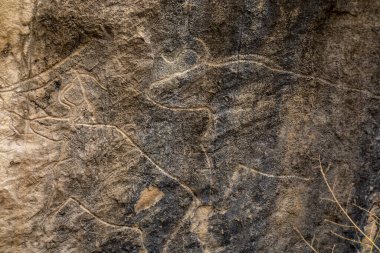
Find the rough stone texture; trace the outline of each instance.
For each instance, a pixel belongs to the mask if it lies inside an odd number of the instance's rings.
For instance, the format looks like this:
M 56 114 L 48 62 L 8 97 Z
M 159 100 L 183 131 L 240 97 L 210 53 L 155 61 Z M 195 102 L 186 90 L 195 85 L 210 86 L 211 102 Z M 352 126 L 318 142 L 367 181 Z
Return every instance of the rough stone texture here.
M 0 0 L 0 252 L 174 252 L 310 252 L 314 249 L 319 252 L 370 252 L 369 238 L 378 244 L 378 219 L 367 212 L 380 214 L 380 51 L 380 2 L 375 0 L 255 0 Z M 368 238 L 358 232 L 333 200 L 320 170 L 319 157 L 323 168 L 330 166 L 326 177 L 342 206 Z

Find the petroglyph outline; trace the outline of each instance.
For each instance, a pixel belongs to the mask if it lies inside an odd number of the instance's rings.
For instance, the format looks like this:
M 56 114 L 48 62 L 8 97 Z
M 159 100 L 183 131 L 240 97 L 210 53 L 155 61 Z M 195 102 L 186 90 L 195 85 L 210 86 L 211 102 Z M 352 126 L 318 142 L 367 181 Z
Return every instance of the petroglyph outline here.
M 232 64 L 238 65 L 242 63 L 247 63 L 256 65 L 278 73 L 287 74 L 303 79 L 307 79 L 317 81 L 321 83 L 332 87 L 338 89 L 356 92 L 361 93 L 366 96 L 372 98 L 380 100 L 380 95 L 373 94 L 373 93 L 367 90 L 363 89 L 352 88 L 348 85 L 342 82 L 335 83 L 328 80 L 310 75 L 307 75 L 288 70 L 282 68 L 277 66 L 273 67 L 267 63 L 262 61 L 240 59 L 241 56 L 239 54 L 239 59 L 235 59 L 236 56 L 225 58 L 228 61 L 209 62 L 197 64 L 186 70 L 174 73 L 162 79 L 154 81 L 150 85 L 150 87 L 154 87 L 154 85 L 168 81 L 170 81 L 177 77 L 180 77 L 197 69 L 208 67 L 221 67 L 228 66 Z M 250 58 L 257 55 L 244 55 L 244 58 Z

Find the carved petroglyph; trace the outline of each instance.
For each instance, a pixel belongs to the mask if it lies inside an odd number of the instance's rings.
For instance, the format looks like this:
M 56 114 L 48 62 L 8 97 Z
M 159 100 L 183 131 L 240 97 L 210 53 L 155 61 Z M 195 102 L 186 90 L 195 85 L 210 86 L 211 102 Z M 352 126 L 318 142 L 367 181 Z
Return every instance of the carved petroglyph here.
M 368 3 L 297 2 L 249 1 L 161 1 L 149 0 L 123 1 L 84 1 L 4 0 L 0 6 L 0 71 L 0 237 L 0 252 L 167 252 L 305 252 L 307 245 L 320 252 L 347 252 L 354 249 L 344 242 L 355 226 L 349 226 L 337 217 L 330 201 L 320 201 L 325 190 L 310 158 L 314 153 L 324 153 L 341 168 L 327 175 L 329 183 L 332 177 L 340 200 L 349 187 L 340 187 L 339 181 L 347 181 L 350 188 L 349 199 L 368 204 L 367 194 L 378 191 L 376 182 L 378 109 L 375 103 L 380 99 L 376 91 L 376 41 L 377 6 L 368 9 Z M 369 238 L 353 237 L 351 242 L 366 245 L 378 237 L 378 220 L 368 214 L 358 226 Z M 363 217 L 362 213 L 377 212 L 377 206 L 363 205 L 367 208 L 354 211 L 355 217 Z M 322 225 L 338 227 L 332 233 L 340 238 L 332 238 Z M 292 230 L 293 225 L 303 240 Z
M 68 109 L 69 113 L 64 118 L 50 116 L 30 117 L 24 118 L 30 125 L 31 132 L 44 138 L 56 142 L 62 140 L 56 137 L 46 135 L 46 131 L 41 131 L 37 130 L 39 122 L 53 120 L 51 121 L 62 122 L 71 126 L 79 126 L 93 128 L 111 128 L 115 130 L 131 145 L 135 147 L 157 168 L 159 172 L 177 182 L 187 191 L 192 195 L 193 201 L 183 217 L 171 232 L 164 246 L 163 251 L 167 252 L 167 246 L 173 239 L 176 234 L 182 227 L 185 222 L 191 221 L 192 231 L 196 233 L 206 253 L 219 248 L 218 243 L 214 240 L 212 235 L 208 231 L 208 219 L 213 211 L 210 206 L 201 206 L 201 202 L 196 196 L 190 187 L 177 178 L 172 176 L 161 167 L 125 132 L 119 127 L 114 125 L 102 124 L 96 123 L 96 110 L 92 102 L 87 96 L 88 91 L 96 92 L 98 87 L 100 92 L 107 92 L 107 88 L 100 83 L 96 78 L 73 69 L 70 73 L 71 80 L 58 83 L 55 81 L 54 85 L 59 86 L 57 99 L 60 104 Z M 204 138 L 210 140 L 216 136 L 216 123 L 215 110 L 207 105 L 195 106 L 171 106 L 155 101 L 146 93 L 146 99 L 155 105 L 166 110 L 177 111 L 206 111 L 209 116 L 209 125 Z M 239 63 L 247 63 L 260 66 L 265 65 L 261 62 L 257 62 L 253 60 L 244 60 L 255 56 L 242 56 L 236 61 L 232 58 L 225 62 L 209 63 L 201 63 L 181 72 L 176 73 L 152 84 L 153 88 L 157 85 L 198 70 L 204 71 L 202 64 L 208 68 L 215 68 L 227 66 L 233 66 Z M 148 188 L 141 192 L 140 198 L 135 207 L 135 212 L 138 213 L 154 205 L 162 199 L 163 193 L 155 188 Z M 244 169 L 249 170 L 259 175 L 269 178 L 285 180 L 309 180 L 309 179 L 296 176 L 274 175 L 251 169 L 243 165 L 238 166 Z M 207 155 L 207 163 L 210 170 L 209 181 L 210 187 L 213 188 L 213 179 L 212 172 L 214 165 L 213 160 L 209 155 L 211 152 L 209 146 L 202 146 L 202 152 Z M 81 208 L 103 222 L 102 218 L 94 214 L 82 205 L 79 204 Z M 66 158 L 60 157 L 51 171 L 55 171 L 60 162 L 64 162 Z M 232 186 L 224 191 L 224 196 L 228 197 L 232 190 Z M 229 184 L 234 184 L 238 176 L 234 173 Z M 284 73 L 288 73 L 282 70 L 274 69 L 269 70 Z M 75 201 L 80 203 L 71 196 L 67 201 Z M 174 64 L 176 63 L 165 60 L 169 64 Z M 82 117 L 89 112 L 89 117 Z M 106 222 L 108 225 L 113 223 Z M 43 86 L 38 89 L 47 87 Z

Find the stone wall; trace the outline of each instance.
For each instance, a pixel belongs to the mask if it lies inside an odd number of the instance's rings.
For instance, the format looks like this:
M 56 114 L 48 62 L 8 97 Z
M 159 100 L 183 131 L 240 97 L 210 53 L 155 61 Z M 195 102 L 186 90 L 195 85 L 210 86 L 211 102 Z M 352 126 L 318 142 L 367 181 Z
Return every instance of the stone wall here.
M 379 80 L 380 46 L 380 2 L 371 0 L 279 0 L 18 0 L 0 0 L 0 252 L 164 252 L 168 253 L 225 252 L 292 252 L 379 252 L 380 184 L 380 88 Z

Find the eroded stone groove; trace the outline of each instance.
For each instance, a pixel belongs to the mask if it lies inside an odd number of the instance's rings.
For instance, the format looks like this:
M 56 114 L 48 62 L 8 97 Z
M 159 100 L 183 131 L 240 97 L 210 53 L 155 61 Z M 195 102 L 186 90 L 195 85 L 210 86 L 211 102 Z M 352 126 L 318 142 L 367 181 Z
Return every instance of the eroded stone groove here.
M 2 0 L 0 5 L 0 141 L 0 252 L 239 252 L 377 252 L 380 240 L 378 208 L 380 152 L 379 61 L 378 33 L 380 5 L 374 1 L 235 1 L 177 1 L 59 0 Z

